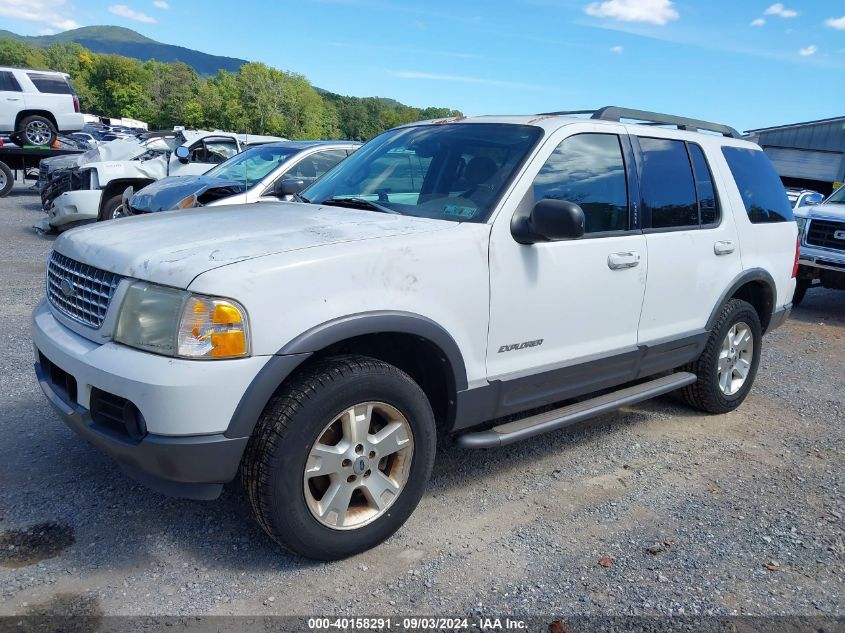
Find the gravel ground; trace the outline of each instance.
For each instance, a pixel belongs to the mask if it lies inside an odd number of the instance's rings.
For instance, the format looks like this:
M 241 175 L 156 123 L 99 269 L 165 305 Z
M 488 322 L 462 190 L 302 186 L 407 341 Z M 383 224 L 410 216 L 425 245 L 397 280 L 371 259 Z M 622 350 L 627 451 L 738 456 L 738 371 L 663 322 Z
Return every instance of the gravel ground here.
M 216 502 L 173 501 L 129 481 L 109 459 L 79 439 L 57 419 L 40 392 L 32 372 L 29 313 L 43 294 L 43 269 L 52 241 L 29 228 L 40 216 L 36 195 L 20 185 L 0 203 L 0 301 L 7 316 L 0 324 L 6 352 L 0 396 L 0 616 L 50 611 L 111 615 L 344 614 L 768 615 L 845 616 L 845 363 L 845 294 L 814 289 L 786 325 L 767 337 L 756 387 L 738 412 L 710 418 L 666 397 L 511 447 L 476 452 L 441 446 L 428 492 L 406 526 L 382 546 L 349 560 L 328 564 L 303 561 L 280 550 L 254 525 L 238 487 L 232 484 Z

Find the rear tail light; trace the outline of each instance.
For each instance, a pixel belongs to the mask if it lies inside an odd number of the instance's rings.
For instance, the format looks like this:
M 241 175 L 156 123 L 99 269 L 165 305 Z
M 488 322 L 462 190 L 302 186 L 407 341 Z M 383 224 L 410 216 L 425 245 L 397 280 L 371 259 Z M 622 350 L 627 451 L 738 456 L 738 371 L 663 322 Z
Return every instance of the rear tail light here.
M 798 273 L 799 266 L 800 248 L 800 235 L 796 240 L 796 246 L 795 250 L 794 263 L 792 273 L 792 278 L 796 278 Z
M 81 112 L 80 111 L 80 104 L 78 96 L 75 93 L 73 96 L 74 111 L 77 113 Z

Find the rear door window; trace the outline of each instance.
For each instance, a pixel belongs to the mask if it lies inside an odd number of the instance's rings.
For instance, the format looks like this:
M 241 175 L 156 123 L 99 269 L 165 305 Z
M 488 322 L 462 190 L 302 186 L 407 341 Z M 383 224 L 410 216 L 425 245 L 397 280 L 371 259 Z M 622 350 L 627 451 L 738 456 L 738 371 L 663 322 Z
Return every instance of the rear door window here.
M 718 224 L 720 219 L 719 206 L 711 171 L 701 147 L 697 144 L 689 143 L 687 145 L 692 162 L 700 212 L 700 225 L 705 226 L 712 226 Z
M 0 71 L 0 91 L 15 92 L 21 92 L 21 88 L 17 80 L 14 76 L 12 72 L 6 71 Z
M 27 73 L 27 75 L 33 83 L 38 91 L 42 93 L 57 94 L 74 94 L 73 88 L 63 76 L 38 73 Z
M 736 147 L 723 147 L 722 150 L 742 198 L 748 217 L 752 223 L 769 223 L 793 221 L 794 219 L 791 206 L 780 178 L 768 158 L 762 150 Z
M 641 189 L 643 208 L 646 219 L 646 226 L 655 229 L 664 229 L 698 227 L 699 223 L 698 203 L 694 178 L 685 142 L 677 140 L 640 137 L 638 141 L 642 151 L 641 180 Z

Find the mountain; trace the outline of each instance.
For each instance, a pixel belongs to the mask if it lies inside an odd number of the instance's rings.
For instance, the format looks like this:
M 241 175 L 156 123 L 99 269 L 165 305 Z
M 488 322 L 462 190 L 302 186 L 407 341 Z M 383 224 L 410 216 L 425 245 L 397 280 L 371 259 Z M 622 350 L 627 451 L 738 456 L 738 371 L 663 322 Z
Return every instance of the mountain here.
M 117 54 L 146 61 L 152 59 L 163 62 L 181 61 L 195 69 L 199 74 L 209 76 L 215 74 L 221 69 L 236 73 L 247 60 L 209 54 L 179 46 L 161 43 L 146 37 L 130 29 L 116 26 L 89 26 L 62 32 L 54 35 L 36 36 L 21 36 L 10 31 L 0 30 L 0 38 L 16 39 L 38 47 L 46 47 L 56 43 L 75 42 L 96 53 Z

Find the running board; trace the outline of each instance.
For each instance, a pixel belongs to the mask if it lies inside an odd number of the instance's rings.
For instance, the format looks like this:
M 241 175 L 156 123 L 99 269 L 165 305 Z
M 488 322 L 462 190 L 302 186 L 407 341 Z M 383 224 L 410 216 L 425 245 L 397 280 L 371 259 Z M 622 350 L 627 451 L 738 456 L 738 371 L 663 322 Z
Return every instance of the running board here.
M 462 434 L 456 438 L 457 445 L 466 448 L 490 448 L 507 445 L 530 437 L 562 428 L 589 418 L 613 411 L 619 408 L 644 401 L 694 383 L 697 379 L 696 375 L 688 372 L 680 372 L 553 410 L 500 425 L 487 430 Z

